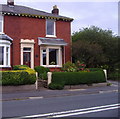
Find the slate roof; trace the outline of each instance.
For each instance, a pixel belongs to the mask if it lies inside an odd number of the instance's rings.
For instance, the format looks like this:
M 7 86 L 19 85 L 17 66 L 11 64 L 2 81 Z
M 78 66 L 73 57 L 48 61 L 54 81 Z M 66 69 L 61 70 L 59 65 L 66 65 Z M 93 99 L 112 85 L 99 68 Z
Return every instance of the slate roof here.
M 51 45 L 64 46 L 68 44 L 62 39 L 58 39 L 44 38 L 38 37 L 39 43 L 38 41 L 39 44 L 37 45 Z
M 57 15 L 50 13 L 49 13 L 42 11 L 34 9 L 29 7 L 16 5 L 12 6 L 7 5 L 3 4 L 0 4 L 0 12 L 4 13 L 5 14 L 17 15 L 21 16 L 19 15 L 24 16 L 22 15 L 26 16 L 30 16 L 28 17 L 33 16 L 37 17 L 41 18 L 39 17 L 45 18 L 49 18 L 50 17 L 51 18 L 61 20 L 59 19 L 63 20 L 72 21 L 73 19 L 68 17 Z
M 7 35 L 5 34 L 0 34 L 0 39 L 3 40 L 7 40 L 11 42 L 13 41 L 13 39 Z

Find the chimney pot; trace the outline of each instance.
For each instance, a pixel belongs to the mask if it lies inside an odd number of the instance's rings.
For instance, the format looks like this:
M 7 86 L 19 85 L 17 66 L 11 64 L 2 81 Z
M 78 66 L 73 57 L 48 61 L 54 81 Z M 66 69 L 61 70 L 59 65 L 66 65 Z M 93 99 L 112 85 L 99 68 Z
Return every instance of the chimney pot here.
M 53 7 L 52 14 L 59 15 L 59 8 L 58 10 L 57 5 L 54 5 Z
M 14 6 L 14 0 L 7 0 L 7 5 Z

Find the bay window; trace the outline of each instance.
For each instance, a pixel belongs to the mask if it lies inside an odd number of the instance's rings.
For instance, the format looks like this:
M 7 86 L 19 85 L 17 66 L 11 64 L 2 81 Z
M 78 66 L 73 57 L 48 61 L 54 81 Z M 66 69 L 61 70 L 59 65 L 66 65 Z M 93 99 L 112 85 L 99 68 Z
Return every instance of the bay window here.
M 2 46 L 0 46 L 0 65 L 3 65 L 4 57 L 4 47 Z
M 8 45 L 0 45 L 0 67 L 10 67 L 10 46 Z
M 8 68 L 11 67 L 10 64 L 10 49 L 13 39 L 11 38 L 7 35 L 3 33 L 1 33 L 0 36 L 0 68 L 4 68 L 3 67 L 7 68 L 8 66 Z
M 3 17 L 0 13 L 0 33 L 4 32 L 3 31 Z
M 49 47 L 49 46 L 45 48 L 41 48 L 41 64 L 42 66 L 51 67 L 61 67 L 62 65 L 62 54 L 61 47 Z

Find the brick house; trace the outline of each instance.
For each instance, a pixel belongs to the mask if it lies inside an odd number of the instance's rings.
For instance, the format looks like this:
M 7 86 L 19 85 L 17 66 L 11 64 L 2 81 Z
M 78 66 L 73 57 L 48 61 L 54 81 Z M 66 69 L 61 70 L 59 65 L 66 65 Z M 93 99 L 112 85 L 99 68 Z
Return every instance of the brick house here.
M 32 68 L 36 66 L 43 66 L 48 67 L 52 70 L 53 69 L 62 67 L 62 64 L 66 63 L 67 61 L 71 61 L 71 23 L 74 19 L 66 17 L 59 15 L 59 10 L 57 6 L 53 6 L 53 9 L 51 13 L 49 13 L 23 6 L 14 5 L 14 1 L 12 0 L 8 0 L 6 5 L 1 3 L 0 8 L 0 20 L 0 69 L 11 69 L 13 65 L 27 65 Z

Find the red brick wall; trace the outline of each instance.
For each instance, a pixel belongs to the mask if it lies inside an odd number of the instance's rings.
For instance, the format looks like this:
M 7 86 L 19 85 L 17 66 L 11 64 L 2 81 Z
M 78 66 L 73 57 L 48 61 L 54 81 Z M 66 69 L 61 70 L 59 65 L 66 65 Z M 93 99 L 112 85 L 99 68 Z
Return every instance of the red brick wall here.
M 57 34 L 57 37 L 65 40 L 65 42 L 69 43 L 67 44 L 69 45 L 65 46 L 65 62 L 70 61 L 71 61 L 71 26 L 70 22 L 58 21 L 57 20 L 56 26 L 57 26 L 56 30 Z
M 21 61 L 19 60 L 21 59 L 20 54 L 20 39 L 33 39 L 35 40 L 34 59 L 35 63 L 34 61 L 35 66 L 41 65 L 40 64 L 40 47 L 38 45 L 38 37 L 45 37 L 46 33 L 45 25 L 46 23 L 45 19 L 31 18 L 27 17 L 9 16 L 5 16 L 4 19 L 4 33 L 5 33 L 9 36 L 14 39 L 13 42 L 11 52 L 11 64 L 14 65 L 19 65 Z M 71 34 L 70 29 L 70 22 L 57 21 L 56 24 L 56 30 L 57 38 L 61 38 L 65 40 L 68 44 L 65 49 L 66 49 L 65 51 L 66 61 L 70 61 L 71 59 L 71 55 L 70 38 Z

